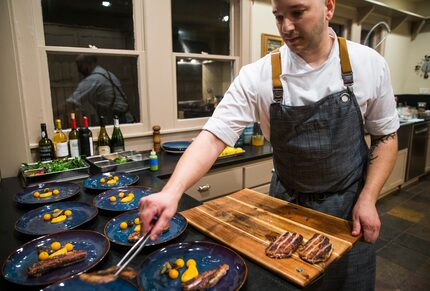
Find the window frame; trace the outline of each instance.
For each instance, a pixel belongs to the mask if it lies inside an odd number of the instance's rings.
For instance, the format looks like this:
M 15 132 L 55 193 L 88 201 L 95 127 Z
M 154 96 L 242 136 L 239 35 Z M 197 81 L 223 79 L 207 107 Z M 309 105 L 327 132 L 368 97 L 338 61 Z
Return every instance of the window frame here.
M 38 52 L 39 65 L 38 69 L 41 79 L 40 88 L 42 109 L 44 117 L 43 121 L 48 123 L 48 131 L 53 132 L 53 125 L 54 119 L 51 101 L 52 98 L 50 84 L 48 62 L 48 53 L 74 54 L 79 53 L 88 53 L 107 56 L 132 56 L 137 57 L 137 66 L 138 82 L 140 122 L 131 124 L 122 124 L 121 128 L 125 138 L 137 137 L 151 134 L 149 125 L 148 106 L 148 101 L 146 75 L 146 55 L 144 37 L 145 33 L 143 20 L 144 14 L 143 1 L 137 0 L 133 0 L 133 10 L 134 50 L 120 49 L 72 47 L 56 46 L 49 46 L 45 45 L 45 40 L 41 0 L 33 1 L 30 0 L 33 16 L 35 31 L 36 48 Z M 39 136 L 39 131 L 29 131 L 30 148 L 37 148 Z M 99 126 L 90 126 L 94 140 L 97 140 L 99 130 Z M 113 125 L 107 126 L 109 132 L 113 129 Z M 66 129 L 63 131 L 67 134 L 71 129 Z M 82 122 L 78 121 L 78 125 Z
M 172 63 L 173 67 L 172 69 L 173 101 L 174 125 L 175 128 L 194 128 L 201 127 L 208 121 L 209 117 L 204 117 L 185 119 L 178 119 L 178 109 L 177 78 L 176 71 L 177 73 L 177 65 L 176 60 L 178 57 L 183 58 L 192 58 L 199 59 L 218 60 L 233 61 L 232 83 L 234 77 L 238 74 L 240 63 L 240 57 L 238 56 L 239 48 L 234 36 L 239 35 L 239 28 L 240 30 L 238 15 L 238 9 L 237 5 L 241 4 L 234 0 L 230 0 L 230 47 L 230 55 L 222 55 L 203 53 L 193 53 L 173 52 L 172 48 Z M 172 38 L 172 31 L 169 37 Z M 170 19 L 172 19 L 172 15 L 170 15 Z

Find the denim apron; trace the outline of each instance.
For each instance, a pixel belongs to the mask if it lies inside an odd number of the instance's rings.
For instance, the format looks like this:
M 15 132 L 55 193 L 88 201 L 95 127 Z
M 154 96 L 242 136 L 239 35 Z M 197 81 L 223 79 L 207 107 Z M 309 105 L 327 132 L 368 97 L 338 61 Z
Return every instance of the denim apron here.
M 332 215 L 350 220 L 353 208 L 363 186 L 368 157 L 368 148 L 365 142 L 362 114 L 352 89 L 353 77 L 345 39 L 338 37 L 343 81 L 346 89 L 327 96 L 312 104 L 301 106 L 288 106 L 282 104 L 283 90 L 280 79 L 281 71 L 280 51 L 272 51 L 272 77 L 274 101 L 270 107 L 270 131 L 273 150 L 274 171 L 269 195 Z M 319 290 L 374 290 L 376 266 L 374 246 L 359 241 L 344 257 L 330 266 L 317 283 Z

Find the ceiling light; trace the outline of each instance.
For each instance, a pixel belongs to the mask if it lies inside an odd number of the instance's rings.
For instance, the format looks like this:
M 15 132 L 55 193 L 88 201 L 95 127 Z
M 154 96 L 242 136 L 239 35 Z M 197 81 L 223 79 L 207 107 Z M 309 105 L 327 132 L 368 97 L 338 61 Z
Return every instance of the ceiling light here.
M 222 20 L 224 22 L 228 22 L 229 20 L 229 16 L 227 15 L 223 17 Z
M 105 7 L 110 7 L 112 5 L 110 1 L 102 1 L 102 5 Z

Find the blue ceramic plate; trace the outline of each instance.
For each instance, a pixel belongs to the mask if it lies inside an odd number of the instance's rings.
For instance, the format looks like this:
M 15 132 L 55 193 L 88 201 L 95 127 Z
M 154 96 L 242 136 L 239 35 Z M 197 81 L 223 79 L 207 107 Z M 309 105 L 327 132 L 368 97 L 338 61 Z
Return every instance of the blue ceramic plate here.
M 99 233 L 94 231 L 84 230 L 70 230 L 63 232 L 44 236 L 31 241 L 23 245 L 10 255 L 5 262 L 2 269 L 2 273 L 5 279 L 14 283 L 22 285 L 47 285 L 70 277 L 74 275 L 85 271 L 93 267 L 104 258 L 108 251 L 110 246 L 109 242 L 106 237 Z M 87 256 L 85 260 L 71 265 L 48 272 L 38 277 L 29 277 L 26 269 L 38 261 L 37 247 L 49 247 L 54 240 L 60 242 L 62 246 L 69 242 L 73 244 L 75 250 L 87 250 Z
M 188 147 L 191 143 L 191 141 L 174 141 L 170 142 L 165 142 L 161 144 L 162 149 L 167 152 L 172 153 L 183 153 Z
M 131 246 L 134 244 L 129 242 L 128 241 L 128 236 L 134 232 L 134 228 L 136 225 L 131 226 L 124 230 L 121 230 L 119 226 L 121 222 L 128 221 L 128 220 L 133 221 L 138 217 L 138 210 L 133 210 L 122 214 L 110 220 L 106 225 L 104 231 L 105 235 L 109 238 L 110 241 L 120 245 Z M 161 234 L 156 241 L 148 240 L 145 245 L 149 246 L 161 244 L 171 240 L 179 236 L 186 228 L 187 224 L 187 220 L 180 214 L 176 213 L 173 217 L 169 223 L 169 230 Z
M 87 179 L 83 182 L 84 187 L 88 189 L 99 190 L 106 190 L 110 189 L 119 188 L 131 185 L 135 183 L 140 179 L 137 175 L 125 173 L 126 172 L 111 172 L 109 173 L 104 173 L 94 176 L 91 177 Z M 119 179 L 118 179 L 117 183 L 113 184 L 102 183 L 101 184 L 100 179 L 105 177 L 106 181 L 108 176 L 118 176 Z
M 97 207 L 104 210 L 115 211 L 125 211 L 137 209 L 139 200 L 143 197 L 154 193 L 150 188 L 142 187 L 124 187 L 126 188 L 112 189 L 104 192 L 100 194 L 93 199 L 93 204 Z M 132 193 L 134 194 L 134 198 L 132 201 L 125 203 L 120 202 L 121 198 L 117 195 L 122 192 L 125 195 Z M 110 199 L 111 196 L 117 197 L 115 202 L 111 202 Z
M 66 199 L 75 195 L 79 193 L 81 187 L 77 184 L 65 182 L 54 182 L 52 183 L 42 183 L 35 186 L 26 188 L 25 190 L 21 192 L 16 194 L 15 199 L 16 202 L 22 204 L 44 204 L 48 203 L 55 202 Z M 55 189 L 59 190 L 59 194 L 55 195 L 52 195 L 48 197 L 44 198 L 35 197 L 34 194 L 36 192 L 43 193 L 46 188 L 50 191 Z
M 22 216 L 15 224 L 15 229 L 20 232 L 31 235 L 41 235 L 55 233 L 78 227 L 79 226 L 95 217 L 98 212 L 97 208 L 84 202 L 67 201 L 69 202 L 60 202 L 47 205 L 38 208 L 30 211 Z M 49 221 L 44 221 L 43 216 L 47 213 L 52 214 L 54 209 L 67 210 L 71 210 L 73 214 L 63 222 L 55 223 L 54 224 Z
M 145 290 L 182 290 L 180 278 L 186 267 L 179 270 L 179 277 L 175 280 L 169 279 L 167 275 L 160 275 L 160 271 L 164 263 L 170 261 L 174 261 L 181 257 L 186 263 L 188 259 L 194 259 L 198 270 L 200 274 L 204 272 L 215 268 L 223 264 L 229 264 L 229 269 L 226 275 L 212 288 L 206 290 L 239 290 L 245 281 L 247 274 L 247 267 L 243 259 L 236 253 L 230 249 L 215 243 L 205 242 L 185 242 L 183 243 L 173 244 L 156 251 L 148 256 L 142 263 L 138 278 L 139 286 Z
M 120 278 L 116 279 L 116 280 L 106 284 L 93 284 L 87 283 L 79 279 L 79 277 L 75 277 L 62 282 L 51 285 L 46 288 L 42 289 L 42 291 L 61 291 L 68 290 L 91 291 L 133 291 L 138 290 L 136 286 L 129 282 Z

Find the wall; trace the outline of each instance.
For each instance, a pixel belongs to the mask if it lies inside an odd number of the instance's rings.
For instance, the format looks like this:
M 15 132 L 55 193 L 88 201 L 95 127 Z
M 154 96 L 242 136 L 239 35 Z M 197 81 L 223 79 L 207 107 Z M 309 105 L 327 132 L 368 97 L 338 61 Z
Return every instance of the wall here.
M 261 56 L 261 34 L 264 33 L 276 35 L 279 35 L 276 25 L 275 18 L 272 13 L 271 0 L 257 0 L 253 2 L 252 11 L 251 36 L 252 34 L 251 45 L 252 46 L 251 53 L 251 60 L 254 61 L 258 60 Z
M 406 66 L 404 70 L 404 78 L 403 93 L 429 93 L 430 89 L 430 78 L 426 79 L 416 73 L 414 69 L 417 64 L 422 60 L 425 55 L 430 55 L 430 23 L 427 23 L 421 32 L 411 44 Z M 422 89 L 420 92 L 420 87 Z
M 10 6 L 7 1 L 0 1 L 0 52 L 0 97 L 1 95 L 0 134 L 1 141 L 0 146 L 0 163 L 1 175 L 4 177 L 16 176 L 18 169 L 17 160 L 24 161 L 30 159 L 30 153 L 26 132 L 26 126 L 24 120 L 24 109 L 22 104 L 23 100 L 22 92 L 20 92 L 19 75 L 19 68 L 17 64 L 16 54 L 17 52 L 13 37 L 13 25 L 9 15 Z
M 414 41 L 411 41 L 410 28 L 410 23 L 405 22 L 388 36 L 385 42 L 385 49 L 384 56 L 390 68 L 393 87 L 395 94 L 420 93 L 420 88 L 430 88 L 430 79 L 425 79 L 417 75 L 414 70 L 415 65 L 420 61 L 425 54 L 430 55 L 430 23 L 427 23 L 421 32 Z M 252 60 L 254 61 L 260 58 L 261 38 L 261 33 L 278 34 L 272 13 L 270 1 L 266 0 L 256 0 L 253 5 L 252 18 Z M 387 0 L 385 1 L 379 1 L 388 4 L 392 4 L 394 8 L 403 9 L 414 9 L 419 6 L 423 15 L 427 15 L 430 8 L 430 3 L 418 2 L 420 5 L 413 5 L 407 1 L 397 0 Z M 346 7 L 340 5 L 336 8 L 335 17 L 345 14 Z M 350 10 L 346 15 L 352 15 Z M 358 37 L 352 37 L 356 41 Z

